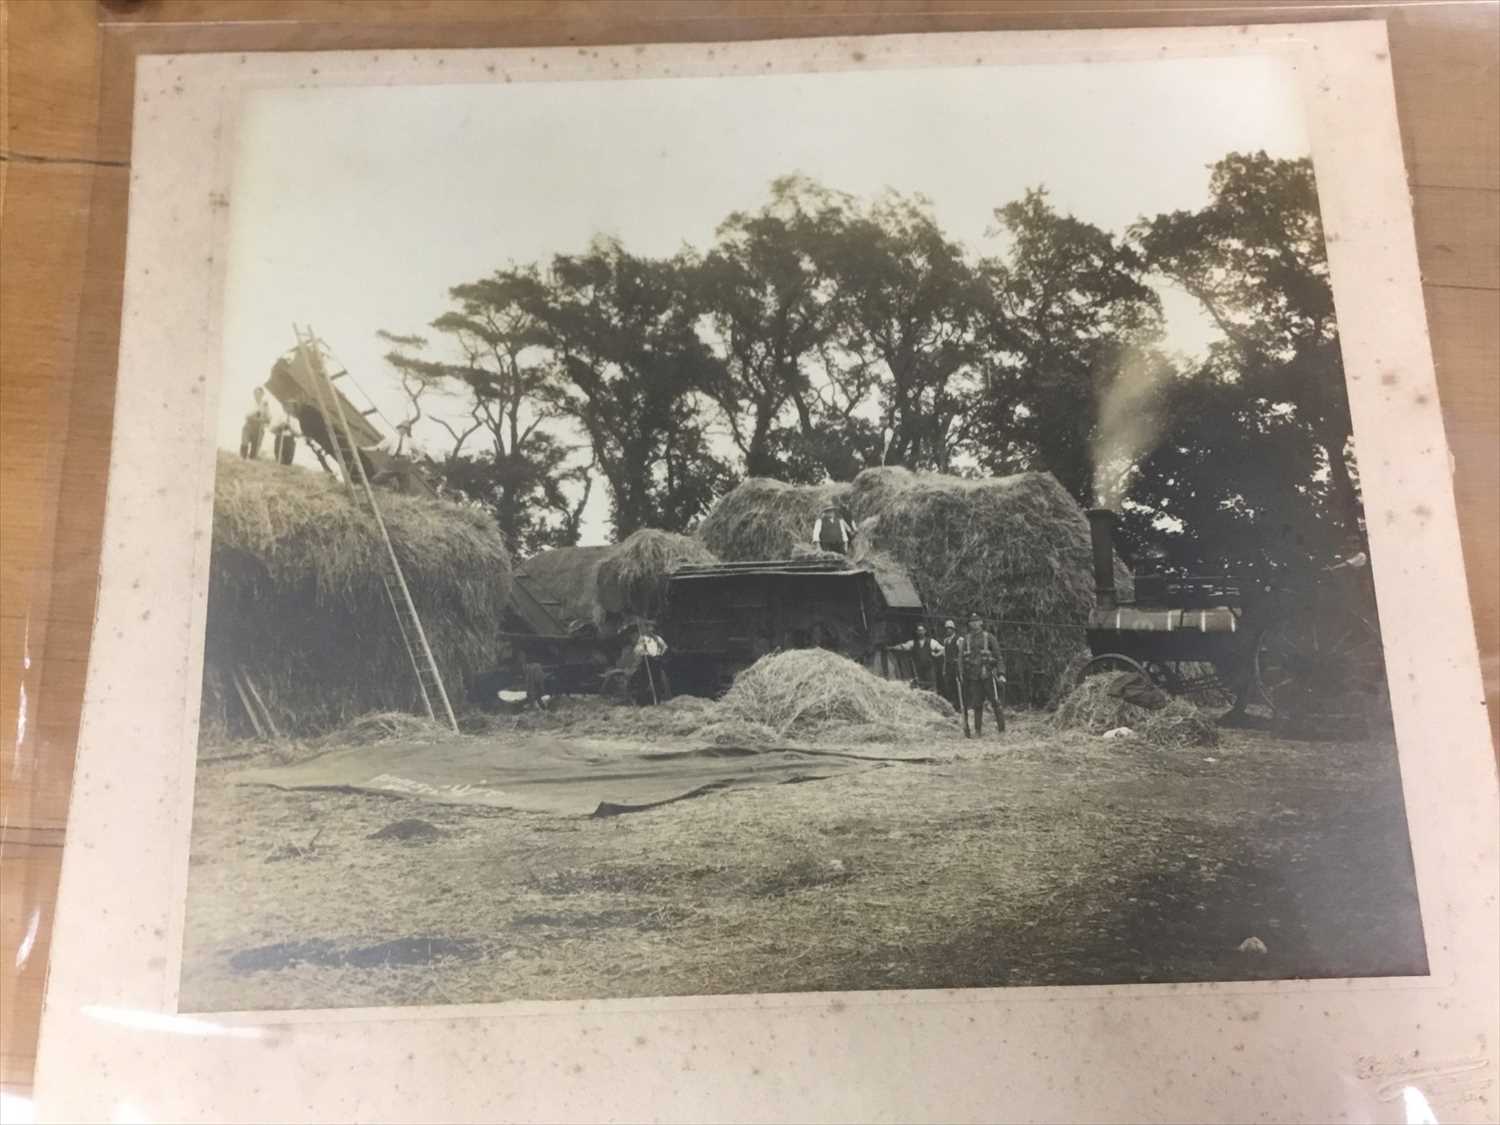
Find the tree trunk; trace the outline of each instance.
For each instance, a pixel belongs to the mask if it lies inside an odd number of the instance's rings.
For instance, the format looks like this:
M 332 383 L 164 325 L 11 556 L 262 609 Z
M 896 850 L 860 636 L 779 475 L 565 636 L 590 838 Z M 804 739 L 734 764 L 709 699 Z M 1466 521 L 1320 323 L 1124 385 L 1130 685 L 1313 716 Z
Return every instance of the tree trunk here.
M 1337 437 L 1337 444 L 1332 436 L 1323 433 L 1319 438 L 1328 461 L 1331 484 L 1335 501 L 1335 510 L 1341 514 L 1341 520 L 1347 534 L 1360 534 L 1360 517 L 1363 511 L 1362 501 L 1350 475 L 1344 453 L 1347 436 Z
M 772 413 L 765 402 L 756 403 L 756 415 L 755 422 L 746 456 L 746 476 L 772 476 L 776 468 L 768 450 L 769 436 L 772 419 Z

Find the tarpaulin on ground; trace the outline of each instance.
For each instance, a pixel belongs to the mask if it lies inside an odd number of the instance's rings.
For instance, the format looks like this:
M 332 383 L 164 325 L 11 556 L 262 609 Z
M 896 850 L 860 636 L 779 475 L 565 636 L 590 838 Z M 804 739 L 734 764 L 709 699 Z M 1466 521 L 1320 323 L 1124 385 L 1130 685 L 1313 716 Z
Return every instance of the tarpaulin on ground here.
M 235 782 L 291 789 L 344 789 L 405 796 L 437 803 L 475 805 L 568 816 L 602 816 L 644 809 L 724 788 L 771 785 L 817 779 L 885 766 L 891 759 L 793 749 L 760 750 L 720 748 L 633 754 L 605 743 L 537 735 L 498 742 L 470 737 L 430 742 L 393 741 L 330 752 L 294 765 L 247 770 L 234 775 Z

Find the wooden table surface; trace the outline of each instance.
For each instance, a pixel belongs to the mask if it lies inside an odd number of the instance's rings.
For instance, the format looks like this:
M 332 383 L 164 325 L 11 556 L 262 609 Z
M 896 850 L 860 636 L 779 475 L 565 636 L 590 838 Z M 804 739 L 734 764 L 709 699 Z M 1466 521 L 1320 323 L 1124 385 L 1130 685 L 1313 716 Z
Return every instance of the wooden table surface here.
M 138 51 L 324 47 L 526 45 L 727 39 L 917 31 L 1386 18 L 1429 316 L 1493 731 L 1500 702 L 1500 236 L 1500 4 L 1493 0 L 1424 0 L 1403 4 L 1134 0 L 852 0 L 781 4 L 761 0 L 478 4 L 457 0 L 0 0 L 0 528 L 0 1086 L 14 1092 L 29 1088 L 89 641 L 109 445 L 128 165 L 130 58 Z

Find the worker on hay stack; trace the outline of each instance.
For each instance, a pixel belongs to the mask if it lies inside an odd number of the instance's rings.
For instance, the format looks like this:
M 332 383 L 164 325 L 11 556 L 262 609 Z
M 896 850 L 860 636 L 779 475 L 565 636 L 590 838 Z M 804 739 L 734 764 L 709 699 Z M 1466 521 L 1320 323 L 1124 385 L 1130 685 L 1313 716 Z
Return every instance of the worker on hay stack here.
M 960 687 L 963 702 L 965 733 L 969 736 L 968 715 L 972 709 L 974 716 L 973 737 L 981 737 L 984 703 L 988 700 L 992 705 L 996 720 L 997 733 L 1005 733 L 1005 720 L 1001 697 L 1001 687 L 1006 681 L 1003 655 L 993 634 L 984 628 L 981 616 L 975 611 L 968 618 L 968 630 L 959 640 L 958 648 Z
M 812 544 L 815 549 L 826 552 L 848 555 L 852 549 L 855 533 L 855 529 L 845 510 L 840 505 L 829 505 L 823 509 L 814 524 L 812 535 Z
M 300 430 L 296 418 L 285 412 L 273 426 L 273 442 L 274 460 L 279 464 L 285 466 L 293 464 L 298 437 Z
M 945 649 L 941 642 L 929 637 L 925 624 L 919 622 L 915 627 L 915 637 L 911 640 L 886 647 L 890 651 L 912 653 L 915 686 L 923 690 L 936 692 L 939 673 L 944 663 Z
M 638 637 L 632 650 L 644 667 L 651 703 L 663 703 L 671 698 L 670 687 L 662 660 L 668 650 L 667 644 L 657 632 L 653 621 L 643 619 L 638 625 Z
M 242 428 L 240 448 L 241 459 L 258 459 L 263 438 L 272 421 L 270 404 L 264 387 L 258 385 L 253 389 L 254 407 L 246 415 Z
M 959 677 L 959 643 L 961 638 L 953 619 L 945 619 L 943 626 L 943 635 L 939 640 L 944 649 L 939 678 L 940 694 L 957 710 L 962 710 L 962 703 L 958 689 Z

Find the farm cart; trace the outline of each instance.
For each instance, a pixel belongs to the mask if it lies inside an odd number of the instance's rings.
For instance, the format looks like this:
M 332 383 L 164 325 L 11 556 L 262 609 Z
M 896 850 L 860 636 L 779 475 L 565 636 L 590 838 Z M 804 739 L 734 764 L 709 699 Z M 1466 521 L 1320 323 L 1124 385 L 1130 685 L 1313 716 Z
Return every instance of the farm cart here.
M 1113 512 L 1106 509 L 1089 510 L 1097 604 L 1090 615 L 1087 636 L 1091 655 L 1082 675 L 1109 670 L 1133 670 L 1164 690 L 1223 705 L 1233 702 L 1236 713 L 1254 707 L 1268 712 L 1277 729 L 1311 731 L 1388 722 L 1389 700 L 1382 647 L 1366 571 L 1343 567 L 1301 587 L 1274 587 L 1234 577 L 1195 577 L 1137 576 L 1134 603 L 1122 606 L 1115 592 L 1113 569 Z

